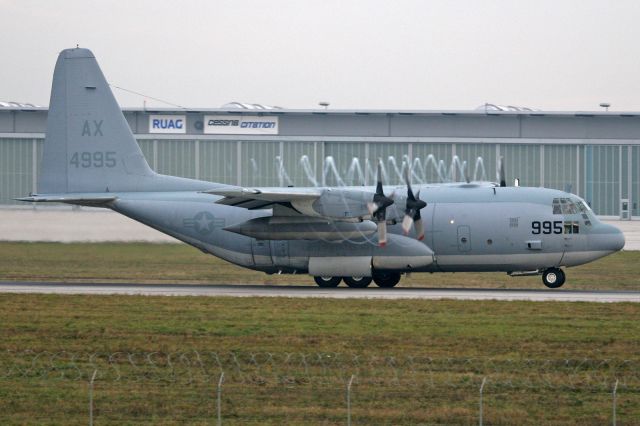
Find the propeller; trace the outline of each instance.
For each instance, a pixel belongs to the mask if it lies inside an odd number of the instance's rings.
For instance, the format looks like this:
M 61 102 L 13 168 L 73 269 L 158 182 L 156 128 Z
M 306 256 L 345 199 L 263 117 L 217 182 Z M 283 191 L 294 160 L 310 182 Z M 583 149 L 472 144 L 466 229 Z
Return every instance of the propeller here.
M 504 157 L 500 156 L 498 168 L 498 178 L 500 186 L 501 187 L 506 187 L 506 179 L 504 167 Z
M 377 171 L 377 181 L 376 190 L 372 202 L 368 203 L 368 207 L 369 211 L 377 225 L 379 247 L 385 247 L 387 239 L 386 208 L 393 204 L 394 200 L 384 195 L 382 179 L 381 161 L 379 159 Z
M 415 227 L 418 240 L 424 240 L 424 227 L 421 219 L 420 210 L 428 205 L 426 202 L 419 199 L 419 190 L 415 197 L 414 195 L 409 181 L 408 166 L 404 171 L 404 177 L 407 187 L 407 197 L 405 213 L 402 223 L 402 227 L 405 235 L 407 235 L 413 223 Z
M 467 184 L 468 184 L 471 182 L 469 173 L 469 169 L 467 161 L 464 161 L 463 163 L 464 177 Z

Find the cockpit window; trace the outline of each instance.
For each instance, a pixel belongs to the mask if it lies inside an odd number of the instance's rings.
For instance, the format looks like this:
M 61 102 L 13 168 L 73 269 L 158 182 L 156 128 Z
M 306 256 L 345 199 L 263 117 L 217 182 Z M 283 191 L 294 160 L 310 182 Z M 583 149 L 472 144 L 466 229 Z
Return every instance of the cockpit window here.
M 592 226 L 591 217 L 591 212 L 592 212 L 590 208 L 586 202 L 580 198 L 578 198 L 574 200 L 574 201 L 578 210 L 580 213 L 583 220 L 585 226 L 590 227 Z
M 577 214 L 579 208 L 571 199 L 565 198 L 555 198 L 552 203 L 553 209 L 553 214 Z
M 573 200 L 578 207 L 581 213 L 582 212 L 587 212 L 591 211 L 591 208 L 590 207 L 582 198 L 575 196 L 575 199 Z
M 562 209 L 563 214 L 576 214 L 577 210 L 576 206 L 571 200 L 567 199 L 561 199 L 561 203 Z
M 564 222 L 564 234 L 578 234 L 579 232 L 579 222 L 577 221 L 566 221 L 568 222 Z

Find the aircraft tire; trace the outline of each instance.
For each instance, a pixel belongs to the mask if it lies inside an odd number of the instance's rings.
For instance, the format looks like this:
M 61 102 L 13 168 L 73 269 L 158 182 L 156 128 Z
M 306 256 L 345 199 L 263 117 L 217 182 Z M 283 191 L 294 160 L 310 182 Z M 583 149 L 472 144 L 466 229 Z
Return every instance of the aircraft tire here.
M 365 288 L 369 286 L 373 278 L 369 277 L 343 277 L 343 281 L 347 284 L 348 287 L 353 288 Z
M 314 280 L 319 287 L 328 288 L 333 288 L 337 287 L 340 283 L 342 279 L 341 277 L 326 277 L 314 276 Z
M 561 287 L 565 281 L 565 274 L 561 269 L 557 268 L 549 268 L 543 272 L 542 279 L 545 286 L 553 289 Z
M 373 279 L 377 286 L 383 288 L 391 288 L 396 286 L 399 282 L 401 277 L 400 273 L 388 272 L 379 272 L 373 275 Z

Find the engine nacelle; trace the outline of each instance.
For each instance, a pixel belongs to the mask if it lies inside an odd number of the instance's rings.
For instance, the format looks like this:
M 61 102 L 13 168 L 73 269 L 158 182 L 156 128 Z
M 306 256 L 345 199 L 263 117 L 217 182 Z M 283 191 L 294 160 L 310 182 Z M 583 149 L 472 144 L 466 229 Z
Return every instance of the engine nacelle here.
M 294 200 L 291 203 L 296 210 L 307 216 L 314 217 L 333 218 L 341 220 L 356 219 L 370 217 L 371 214 L 368 209 L 368 205 L 372 200 L 375 193 L 363 190 L 356 187 L 346 188 L 347 189 L 336 188 L 326 189 L 318 199 Z M 398 193 L 394 198 L 396 207 L 402 209 L 406 201 L 406 197 L 400 193 L 401 187 L 394 187 L 398 189 Z M 390 219 L 395 209 L 388 211 Z M 387 190 L 394 191 L 388 187 Z
M 376 224 L 370 221 L 352 222 L 333 221 L 326 219 L 303 217 L 299 218 L 295 217 L 262 217 L 250 220 L 246 222 L 226 227 L 225 230 L 261 240 L 315 240 L 338 241 L 363 238 L 376 232 Z

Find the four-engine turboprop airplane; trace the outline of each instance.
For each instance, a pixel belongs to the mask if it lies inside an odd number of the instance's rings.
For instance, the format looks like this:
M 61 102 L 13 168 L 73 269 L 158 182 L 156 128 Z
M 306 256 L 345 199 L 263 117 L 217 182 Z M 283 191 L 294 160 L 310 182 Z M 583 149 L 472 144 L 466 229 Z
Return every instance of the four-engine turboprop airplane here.
M 405 186 L 383 187 L 379 170 L 377 187 L 299 188 L 245 188 L 157 174 L 148 165 L 91 51 L 76 48 L 61 51 L 55 68 L 44 149 L 38 183 L 38 193 L 19 200 L 34 202 L 54 202 L 108 208 L 237 265 L 270 273 L 309 273 L 322 287 L 336 287 L 342 280 L 350 287 L 367 287 L 373 280 L 379 287 L 394 287 L 402 274 L 412 272 L 503 271 L 513 275 L 541 274 L 545 285 L 554 288 L 564 284 L 565 274 L 561 268 L 583 264 L 620 250 L 625 238 L 617 228 L 601 223 L 584 201 L 573 194 L 544 188 L 506 187 L 502 170 L 499 183 L 465 183 L 410 186 L 407 174 Z

